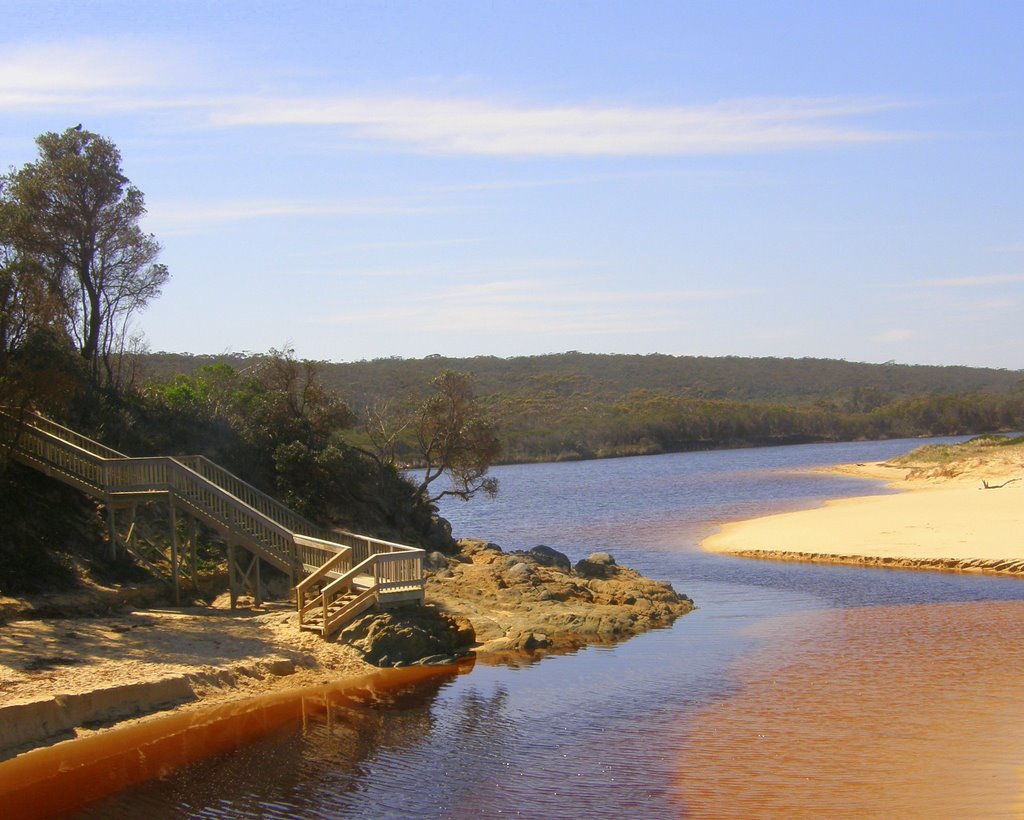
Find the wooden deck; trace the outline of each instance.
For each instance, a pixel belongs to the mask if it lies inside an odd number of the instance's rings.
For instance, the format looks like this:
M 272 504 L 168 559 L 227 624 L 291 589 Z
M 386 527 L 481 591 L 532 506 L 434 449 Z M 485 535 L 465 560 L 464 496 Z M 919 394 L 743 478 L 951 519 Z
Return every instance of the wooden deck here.
M 259 565 L 263 561 L 286 573 L 295 592 L 301 627 L 328 637 L 366 608 L 423 600 L 423 550 L 341 530 L 324 530 L 202 456 L 132 458 L 36 414 L 28 413 L 19 418 L 0 409 L 0 442 L 6 443 L 13 458 L 100 500 L 106 508 L 112 550 L 125 549 L 141 562 L 157 569 L 139 546 L 140 506 L 155 502 L 167 505 L 166 544 L 157 549 L 170 565 L 170 582 L 179 597 L 182 575 L 190 572 L 195 582 L 197 520 L 217 533 L 227 546 L 231 605 L 247 589 L 259 603 L 263 595 Z M 185 519 L 183 543 L 180 535 L 179 516 Z

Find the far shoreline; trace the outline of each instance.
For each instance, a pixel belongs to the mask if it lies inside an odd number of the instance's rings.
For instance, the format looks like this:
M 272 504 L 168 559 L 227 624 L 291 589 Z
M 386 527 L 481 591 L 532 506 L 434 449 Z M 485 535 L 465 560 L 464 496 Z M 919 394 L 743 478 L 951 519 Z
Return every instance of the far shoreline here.
M 700 544 L 704 550 L 747 558 L 874 567 L 991 574 L 1024 577 L 1024 456 L 1020 447 L 990 447 L 985 452 L 970 451 L 962 460 L 933 465 L 898 459 L 893 462 L 841 465 L 821 471 L 884 482 L 894 493 L 828 500 L 821 507 L 728 523 Z

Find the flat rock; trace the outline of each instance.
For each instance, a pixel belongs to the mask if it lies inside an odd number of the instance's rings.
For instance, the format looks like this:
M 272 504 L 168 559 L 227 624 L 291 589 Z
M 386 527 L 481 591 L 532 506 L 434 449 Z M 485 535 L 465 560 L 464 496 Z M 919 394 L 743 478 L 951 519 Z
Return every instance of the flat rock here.
M 507 553 L 493 543 L 466 539 L 463 554 L 466 563 L 458 565 L 458 572 L 428 575 L 426 595 L 442 612 L 467 619 L 473 624 L 478 640 L 484 643 L 477 651 L 572 649 L 590 643 L 607 643 L 621 640 L 652 628 L 667 626 L 694 607 L 690 598 L 675 591 L 670 584 L 653 580 L 617 563 L 609 553 L 594 553 L 571 568 L 567 556 L 563 562 L 545 550 Z

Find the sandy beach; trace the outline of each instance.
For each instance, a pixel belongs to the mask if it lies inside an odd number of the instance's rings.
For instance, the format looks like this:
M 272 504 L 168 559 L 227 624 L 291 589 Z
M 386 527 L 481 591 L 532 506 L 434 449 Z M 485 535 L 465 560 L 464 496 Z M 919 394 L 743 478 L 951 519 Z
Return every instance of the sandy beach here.
M 881 480 L 895 493 L 830 501 L 823 507 L 727 524 L 701 544 L 707 550 L 755 558 L 1010 574 L 1024 574 L 1024 448 L 1020 447 L 965 447 L 962 451 L 954 449 L 952 457 L 930 458 L 928 453 L 884 463 L 845 465 L 828 471 Z
M 366 675 L 379 670 L 363 661 L 354 649 L 298 630 L 294 611 L 283 607 L 267 611 L 202 609 L 151 609 L 95 618 L 17 620 L 5 623 L 0 636 L 0 759 L 47 742 L 87 736 L 111 726 L 169 710 L 185 711 L 215 702 L 225 702 L 285 688 L 323 684 Z
M 226 593 L 211 607 L 152 607 L 92 617 L 16 617 L 3 622 L 0 631 L 0 761 L 41 745 L 82 737 L 167 712 L 184 712 L 285 689 L 338 684 L 382 671 L 370 662 L 360 633 L 327 642 L 314 633 L 300 631 L 294 605 L 282 602 L 230 610 Z M 445 568 L 427 573 L 429 604 L 471 624 L 476 637 L 473 656 L 493 663 L 531 651 L 567 651 L 589 643 L 611 643 L 668 623 L 693 608 L 690 599 L 613 562 L 594 566 L 590 575 L 540 563 L 524 554 L 504 554 L 498 546 L 469 539 L 459 559 L 451 558 Z M 61 596 L 56 596 L 46 607 L 58 611 Z M 0 601 L 13 609 L 19 602 L 12 599 Z

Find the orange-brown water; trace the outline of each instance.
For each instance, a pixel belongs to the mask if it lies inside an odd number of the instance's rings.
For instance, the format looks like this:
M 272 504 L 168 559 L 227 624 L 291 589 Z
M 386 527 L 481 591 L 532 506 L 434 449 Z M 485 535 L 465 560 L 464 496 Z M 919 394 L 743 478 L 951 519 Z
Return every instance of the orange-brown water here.
M 577 558 L 601 549 L 692 595 L 700 607 L 675 625 L 611 647 L 591 649 L 518 668 L 478 665 L 469 676 L 415 669 L 385 679 L 409 689 L 360 685 L 359 697 L 310 691 L 226 707 L 232 721 L 196 713 L 143 727 L 136 738 L 86 739 L 0 767 L 0 818 L 64 813 L 79 802 L 117 791 L 84 807 L 82 816 L 94 819 L 187 816 L 243 818 L 356 817 L 474 818 L 511 815 L 536 818 L 793 816 L 942 817 L 1024 816 L 1021 798 L 1024 583 L 1020 579 L 751 561 L 702 553 L 693 546 L 725 518 L 748 517 L 842 493 L 843 481 L 792 471 L 818 462 L 877 460 L 879 445 L 858 444 L 514 467 L 499 470 L 503 491 L 497 502 L 448 510 L 460 531 L 490 537 L 510 549 L 545 542 Z
M 454 667 L 413 667 L 376 674 L 342 684 L 299 689 L 171 715 L 36 750 L 0 763 L 0 816 L 15 818 L 58 818 L 79 807 L 149 779 L 162 777 L 181 766 L 246 745 L 276 730 L 302 727 L 307 720 L 331 721 L 334 715 L 353 706 L 391 706 L 431 681 L 438 685 L 458 673 Z
M 769 644 L 742 662 L 739 693 L 699 712 L 680 760 L 679 781 L 691 815 L 697 817 L 1022 817 L 1024 806 L 1024 601 L 858 608 L 786 616 L 757 627 Z

